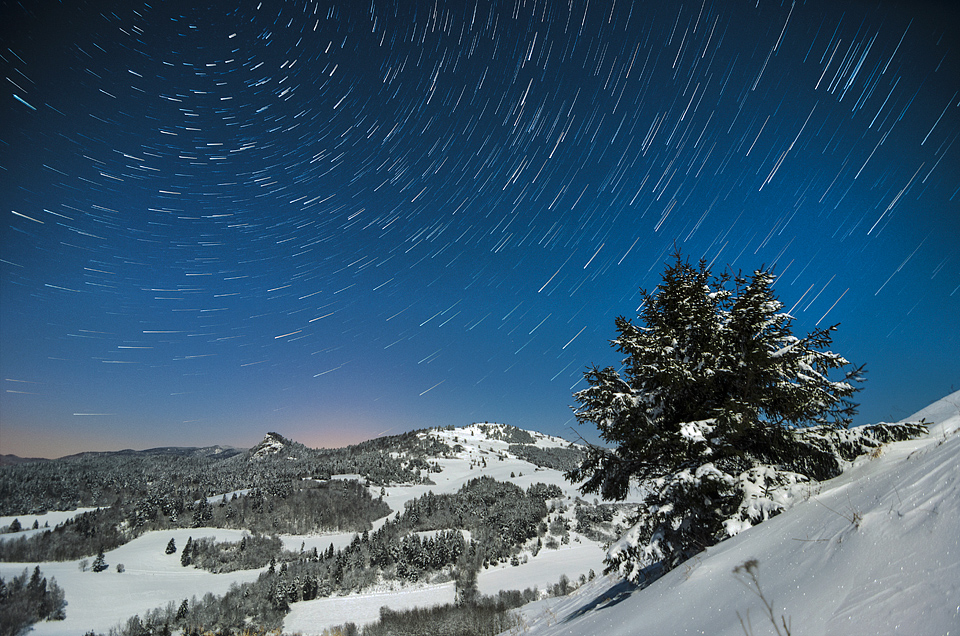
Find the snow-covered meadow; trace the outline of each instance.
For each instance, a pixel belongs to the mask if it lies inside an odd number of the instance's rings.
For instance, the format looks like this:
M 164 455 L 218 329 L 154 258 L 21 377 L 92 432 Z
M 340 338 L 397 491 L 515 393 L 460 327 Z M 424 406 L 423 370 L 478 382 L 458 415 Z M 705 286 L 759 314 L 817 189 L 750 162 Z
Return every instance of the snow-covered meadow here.
M 238 541 L 243 533 L 237 530 L 201 529 L 180 529 L 146 534 L 133 541 L 105 554 L 108 569 L 102 572 L 81 571 L 80 561 L 19 564 L 13 563 L 0 563 L 0 575 L 5 579 L 20 573 L 25 567 L 32 569 L 39 564 L 44 577 L 53 577 L 64 591 L 67 603 L 65 620 L 37 623 L 31 633 L 40 636 L 72 636 L 92 630 L 103 632 L 132 616 L 172 602 L 179 604 L 184 598 L 201 597 L 208 592 L 223 595 L 233 583 L 255 580 L 260 571 L 240 571 L 227 574 L 214 574 L 201 570 L 181 567 L 179 553 L 165 554 L 165 547 L 172 537 L 179 548 L 186 544 L 188 537 L 210 536 L 222 541 Z M 117 572 L 117 564 L 123 564 L 125 572 Z

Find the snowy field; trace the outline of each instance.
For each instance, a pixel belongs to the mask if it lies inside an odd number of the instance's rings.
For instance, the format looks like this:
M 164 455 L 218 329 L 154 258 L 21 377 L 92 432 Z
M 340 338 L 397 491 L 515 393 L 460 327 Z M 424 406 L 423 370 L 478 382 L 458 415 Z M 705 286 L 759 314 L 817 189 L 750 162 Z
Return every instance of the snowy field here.
M 14 539 L 22 537 L 28 537 L 38 532 L 44 531 L 44 526 L 48 525 L 52 528 L 85 512 L 96 510 L 96 508 L 79 508 L 72 511 L 56 511 L 43 514 L 4 516 L 0 516 L 0 528 L 7 528 L 14 520 L 18 520 L 24 530 L 16 533 L 6 533 L 0 534 L 0 541 L 7 539 Z M 31 530 L 36 521 L 39 530 Z
M 374 622 L 379 618 L 380 608 L 384 606 L 397 610 L 446 604 L 454 602 L 455 594 L 453 581 L 439 585 L 418 587 L 397 591 L 385 591 L 328 598 L 294 604 L 284 623 L 284 634 L 301 634 L 305 636 L 322 633 L 325 629 L 352 622 L 358 625 Z
M 104 633 L 114 626 L 132 616 L 171 602 L 178 604 L 184 599 L 194 596 L 201 597 L 208 592 L 224 594 L 233 583 L 256 580 L 260 570 L 241 571 L 225 574 L 214 574 L 191 567 L 181 567 L 179 550 L 171 555 L 164 554 L 166 545 L 172 537 L 181 550 L 188 538 L 213 537 L 220 541 L 239 541 L 243 533 L 237 530 L 209 529 L 200 528 L 171 530 L 146 534 L 127 544 L 105 554 L 109 570 L 98 573 L 80 571 L 79 561 L 41 563 L 41 571 L 48 579 L 52 576 L 64 591 L 67 602 L 66 620 L 36 623 L 32 636 L 76 636 L 92 629 Z M 18 574 L 26 567 L 32 569 L 36 564 L 0 563 L 0 575 L 5 579 Z M 122 573 L 116 572 L 116 565 L 122 563 L 126 570 Z
M 492 595 L 501 590 L 523 590 L 527 588 L 536 588 L 542 592 L 548 587 L 558 582 L 562 575 L 566 575 L 572 583 L 581 576 L 588 576 L 590 569 L 596 574 L 603 572 L 604 547 L 581 536 L 577 542 L 562 546 L 555 550 L 545 549 L 527 563 L 515 567 L 506 565 L 481 571 L 478 576 L 478 587 L 481 594 Z

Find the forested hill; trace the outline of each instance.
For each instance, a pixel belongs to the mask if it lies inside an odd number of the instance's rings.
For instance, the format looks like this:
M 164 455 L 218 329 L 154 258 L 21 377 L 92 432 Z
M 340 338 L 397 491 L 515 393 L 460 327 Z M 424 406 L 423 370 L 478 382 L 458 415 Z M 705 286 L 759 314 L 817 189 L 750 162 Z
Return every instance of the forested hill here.
M 0 454 L 0 467 L 20 464 L 25 463 L 46 462 L 51 460 L 44 458 L 26 458 L 11 454 Z
M 577 465 L 583 451 L 561 439 L 500 424 L 476 423 L 466 426 L 418 430 L 337 449 L 312 449 L 277 432 L 268 432 L 260 443 L 247 450 L 174 448 L 88 454 L 0 469 L 0 493 L 4 508 L 0 522 L 0 566 L 6 577 L 20 576 L 17 563 L 41 564 L 43 576 L 55 572 L 70 605 L 65 621 L 39 625 L 57 635 L 105 630 L 137 613 L 154 627 L 189 619 L 199 631 L 242 630 L 250 619 L 264 629 L 278 629 L 286 618 L 311 621 L 312 601 L 380 590 L 435 585 L 453 601 L 451 581 L 475 596 L 478 573 L 516 567 L 534 577 L 508 600 L 510 607 L 537 597 L 536 586 L 558 584 L 560 575 L 583 578 L 602 567 L 602 543 L 615 539 L 621 507 L 615 504 L 583 501 L 561 472 Z M 121 575 L 125 589 L 137 588 L 154 604 L 128 603 L 108 616 L 90 618 L 84 613 L 103 599 L 89 594 L 90 584 L 110 584 Z M 208 573 L 210 580 L 185 576 L 196 569 Z M 46 510 L 72 510 L 76 513 L 39 514 Z M 226 576 L 238 586 L 217 586 Z M 183 603 L 187 588 L 198 598 Z M 507 610 L 490 608 L 497 617 Z M 221 599 L 205 593 L 220 590 Z M 168 611 L 171 600 L 181 607 Z
M 572 467 L 581 454 L 563 440 L 501 424 L 475 424 L 468 427 L 418 430 L 374 439 L 343 448 L 312 449 L 272 431 L 256 447 L 246 450 L 226 446 L 194 447 L 164 447 L 138 451 L 88 452 L 52 460 L 5 462 L 0 469 L 0 515 L 37 514 L 50 510 L 68 510 L 80 507 L 110 506 L 118 500 L 155 499 L 189 502 L 236 491 L 258 489 L 268 494 L 283 494 L 294 481 L 306 478 L 325 479 L 342 474 L 354 474 L 376 486 L 426 483 L 432 471 L 439 470 L 436 461 L 463 453 L 468 437 L 474 444 L 485 439 L 499 441 L 499 453 L 510 454 L 534 464 L 563 470 Z

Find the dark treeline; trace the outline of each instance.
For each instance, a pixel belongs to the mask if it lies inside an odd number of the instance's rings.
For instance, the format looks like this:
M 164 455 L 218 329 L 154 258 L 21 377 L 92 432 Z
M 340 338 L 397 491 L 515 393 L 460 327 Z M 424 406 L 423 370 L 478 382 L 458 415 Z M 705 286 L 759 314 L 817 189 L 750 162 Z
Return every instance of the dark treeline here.
M 366 487 L 354 480 L 334 480 L 322 482 L 302 480 L 292 483 L 275 484 L 267 489 L 256 488 L 244 493 L 240 493 L 211 500 L 206 498 L 193 502 L 172 502 L 157 498 L 141 500 L 137 503 L 135 525 L 150 530 L 177 527 L 210 527 L 244 529 L 257 533 L 305 534 L 334 531 L 362 531 L 371 527 L 371 521 L 389 514 L 392 510 L 380 499 L 374 499 Z
M 270 466 L 261 466 L 266 474 L 260 475 L 257 470 L 246 476 L 242 474 L 243 460 L 238 456 L 224 458 L 197 456 L 192 457 L 175 454 L 87 454 L 53 461 L 30 463 L 0 467 L 0 515 L 40 514 L 49 510 L 70 510 L 78 507 L 110 506 L 120 496 L 131 498 L 146 496 L 152 489 L 161 489 L 184 493 L 209 495 L 252 487 L 262 480 L 275 477 Z
M 258 594 L 258 583 L 234 585 L 221 597 L 208 593 L 201 598 L 184 599 L 178 604 L 172 602 L 147 612 L 143 616 L 135 615 L 120 625 L 109 630 L 109 636 L 169 636 L 176 633 L 185 636 L 206 636 L 211 634 L 245 636 L 260 636 L 270 633 L 278 634 L 287 610 L 277 610 L 266 596 Z M 102 636 L 90 631 L 86 636 Z
M 412 431 L 393 436 L 381 437 L 344 448 L 317 450 L 318 460 L 313 476 L 324 479 L 339 474 L 358 474 L 376 485 L 407 484 L 423 483 L 424 478 L 419 471 L 439 472 L 439 467 L 427 462 L 426 458 L 432 458 L 453 456 L 453 449 L 435 436 L 423 435 L 423 431 Z
M 50 531 L 0 542 L 0 562 L 34 562 L 71 560 L 96 554 L 98 550 L 111 550 L 135 538 L 146 531 L 198 527 L 245 529 L 255 533 L 276 533 L 299 534 L 329 531 L 361 531 L 371 528 L 371 521 L 391 513 L 389 507 L 380 499 L 374 499 L 367 488 L 355 481 L 333 480 L 322 484 L 312 481 L 274 485 L 265 492 L 258 488 L 246 493 L 223 497 L 212 504 L 205 498 L 195 501 L 184 500 L 183 493 L 159 493 L 134 501 L 118 501 L 109 507 L 87 512 L 59 525 Z
M 517 457 L 542 468 L 549 468 L 565 472 L 571 470 L 579 465 L 583 458 L 583 452 L 577 447 L 559 447 L 543 448 L 526 444 L 511 444 L 508 451 Z
M 66 602 L 63 590 L 57 585 L 56 580 L 43 577 L 38 565 L 30 576 L 25 568 L 21 574 L 7 581 L 0 577 L 0 636 L 14 636 L 26 633 L 34 623 L 46 620 L 63 620 L 66 616 L 65 612 Z
M 496 597 L 485 597 L 473 604 L 449 604 L 426 608 L 416 608 L 400 611 L 393 611 L 386 607 L 381 608 L 378 621 L 353 632 L 359 636 L 394 636 L 401 634 L 408 636 L 495 636 L 520 625 L 519 619 L 509 611 L 533 599 L 531 596 L 525 597 L 519 593 L 507 594 Z M 349 633 L 350 627 L 340 628 L 343 634 Z
M 578 533 L 598 542 L 609 543 L 616 540 L 619 529 L 614 522 L 618 508 L 628 508 L 627 506 L 612 504 L 590 505 L 578 499 L 575 509 L 576 529 Z
M 533 444 L 536 440 L 534 436 L 529 432 L 510 425 L 482 423 L 483 424 L 475 424 L 484 434 L 488 439 L 503 441 L 509 444 Z
M 202 537 L 195 540 L 190 536 L 182 551 L 180 557 L 181 566 L 187 567 L 191 565 L 214 573 L 224 573 L 240 570 L 261 568 L 276 560 L 283 553 L 283 544 L 280 538 L 273 536 L 268 537 L 260 534 L 244 535 L 240 542 L 216 542 L 212 537 Z
M 110 507 L 87 512 L 77 516 L 59 525 L 51 531 L 36 533 L 29 537 L 10 538 L 0 542 L 0 561 L 9 562 L 35 562 L 72 560 L 95 555 L 100 550 L 111 550 L 129 541 L 128 534 L 120 529 L 124 519 L 123 511 L 118 507 Z
M 526 491 L 511 483 L 503 482 L 484 476 L 470 481 L 454 494 L 437 495 L 430 493 L 409 502 L 398 521 L 402 528 L 418 531 L 459 528 L 471 531 L 475 543 L 483 546 L 480 556 L 483 562 L 494 563 L 511 556 L 526 540 L 537 536 L 540 523 L 547 514 L 546 499 L 563 496 L 560 488 L 554 485 L 534 484 Z

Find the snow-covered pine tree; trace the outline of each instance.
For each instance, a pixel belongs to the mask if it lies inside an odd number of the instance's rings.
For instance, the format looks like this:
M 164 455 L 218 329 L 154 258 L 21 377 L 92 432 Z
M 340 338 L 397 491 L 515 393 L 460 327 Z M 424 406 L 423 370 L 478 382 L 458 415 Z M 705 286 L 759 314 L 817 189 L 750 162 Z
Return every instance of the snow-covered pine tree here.
M 189 605 L 187 599 L 184 599 L 180 605 L 178 609 L 175 618 L 175 622 L 179 623 L 183 621 L 187 618 L 189 611 Z
M 109 566 L 108 565 L 105 560 L 104 548 L 100 547 L 92 566 L 92 571 L 98 573 L 107 570 Z
M 829 349 L 833 328 L 817 329 L 802 339 L 792 335 L 791 319 L 773 292 L 774 274 L 760 269 L 748 277 L 714 276 L 703 260 L 695 267 L 676 253 L 653 294 L 641 289 L 640 327 L 622 316 L 615 321 L 619 336 L 611 343 L 624 357 L 622 370 L 593 367 L 584 373 L 589 387 L 575 394 L 578 422 L 595 424 L 603 440 L 616 448 L 591 447 L 578 467 L 567 474 L 572 481 L 583 481 L 580 490 L 620 501 L 627 496 L 632 480 L 639 480 L 648 493 L 623 537 L 608 551 L 607 571 L 617 570 L 635 582 L 645 574 L 671 568 L 701 550 L 784 509 L 797 482 L 835 476 L 842 468 L 836 433 L 848 427 L 857 408 L 851 400 L 863 371 Z M 923 429 L 905 427 L 892 436 L 905 439 Z M 811 437 L 800 429 L 816 425 L 819 434 Z M 831 371 L 843 374 L 840 380 L 830 379 Z
M 180 558 L 181 566 L 186 567 L 192 564 L 193 560 L 193 550 L 194 546 L 192 541 L 192 537 L 188 537 L 188 540 L 183 549 Z

